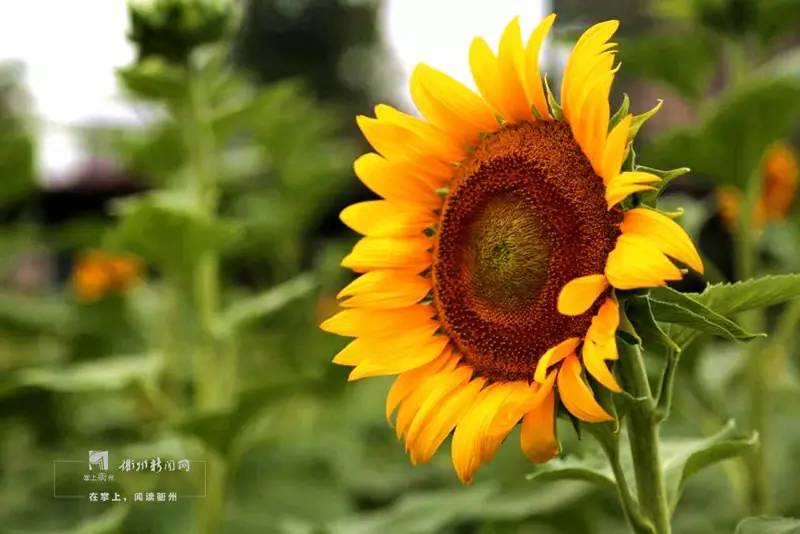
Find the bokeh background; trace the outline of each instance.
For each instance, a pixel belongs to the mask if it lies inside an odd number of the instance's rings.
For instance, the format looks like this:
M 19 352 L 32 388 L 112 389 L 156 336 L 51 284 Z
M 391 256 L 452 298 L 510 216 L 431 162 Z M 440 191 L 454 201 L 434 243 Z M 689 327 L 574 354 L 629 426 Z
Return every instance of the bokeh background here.
M 353 118 L 383 101 L 411 111 L 406 80 L 417 61 L 424 61 L 471 85 L 466 54 L 471 38 L 480 34 L 495 44 L 507 21 L 518 14 L 525 33 L 548 11 L 558 12 L 557 27 L 543 54 L 549 81 L 556 84 L 574 38 L 592 22 L 618 17 L 621 71 L 614 88 L 614 108 L 629 94 L 633 112 L 642 113 L 663 99 L 663 106 L 641 131 L 638 160 L 658 168 L 693 167 L 671 185 L 665 206 L 685 209 L 682 220 L 702 249 L 710 283 L 800 268 L 800 220 L 794 207 L 800 81 L 800 3 L 794 0 L 539 1 L 375 0 L 141 0 L 127 5 L 123 0 L 4 0 L 0 6 L 0 531 L 5 532 L 201 532 L 360 533 L 621 532 L 626 528 L 613 492 L 581 481 L 527 477 L 538 470 L 513 446 L 505 447 L 471 487 L 461 487 L 451 469 L 446 446 L 431 464 L 412 468 L 382 414 L 389 378 L 350 383 L 330 359 L 346 342 L 316 328 L 337 309 L 335 294 L 351 277 L 338 263 L 356 239 L 336 218 L 343 205 L 373 196 L 352 174 L 352 160 L 367 149 Z M 793 305 L 766 313 L 765 326 L 776 340 L 764 348 L 765 404 L 754 412 L 746 377 L 752 371 L 739 346 L 700 338 L 682 358 L 672 416 L 664 430 L 666 458 L 679 458 L 684 444 L 717 433 L 732 418 L 767 437 L 765 484 L 756 496 L 738 459 L 717 465 L 689 481 L 675 519 L 676 533 L 732 532 L 740 518 L 765 509 L 784 516 L 800 516 L 800 393 L 795 339 L 800 309 Z M 127 457 L 195 458 L 207 461 L 206 498 L 166 503 L 132 503 L 133 491 L 158 491 L 175 481 L 144 475 L 122 477 L 101 487 L 129 496 L 126 503 L 90 503 L 87 494 L 100 489 L 67 469 L 54 481 L 53 460 L 85 460 L 89 450 L 109 450 L 112 471 Z M 560 420 L 565 457 L 595 458 L 595 446 Z M 745 233 L 758 259 L 744 267 L 736 254 Z M 180 483 L 179 495 L 196 493 L 203 480 L 190 477 Z M 680 289 L 699 290 L 705 281 L 690 279 Z M 758 206 L 751 217 L 741 217 L 742 206 Z M 84 496 L 54 499 L 54 490 Z

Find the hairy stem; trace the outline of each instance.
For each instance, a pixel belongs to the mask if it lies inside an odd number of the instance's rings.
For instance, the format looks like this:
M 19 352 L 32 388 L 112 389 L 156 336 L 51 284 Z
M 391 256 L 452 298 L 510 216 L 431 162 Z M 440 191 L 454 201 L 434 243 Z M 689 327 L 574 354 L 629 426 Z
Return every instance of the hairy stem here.
M 638 500 L 643 514 L 653 525 L 655 534 L 671 534 L 670 516 L 659 450 L 659 426 L 656 407 L 646 373 L 643 358 L 638 346 L 631 346 L 621 341 L 620 345 L 620 370 L 625 389 L 633 396 L 645 400 L 633 404 L 627 417 L 627 427 L 636 480 Z

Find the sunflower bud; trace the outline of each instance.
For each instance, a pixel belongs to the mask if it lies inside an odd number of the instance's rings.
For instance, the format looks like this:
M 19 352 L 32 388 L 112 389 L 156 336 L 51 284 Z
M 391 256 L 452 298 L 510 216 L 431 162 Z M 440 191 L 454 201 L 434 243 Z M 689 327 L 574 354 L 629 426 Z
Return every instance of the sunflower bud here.
M 131 24 L 129 39 L 136 45 L 139 60 L 154 56 L 159 56 L 176 63 L 185 63 L 193 50 L 202 45 L 216 42 L 225 36 L 231 28 L 234 17 L 234 7 L 231 0 L 128 0 L 128 7 Z

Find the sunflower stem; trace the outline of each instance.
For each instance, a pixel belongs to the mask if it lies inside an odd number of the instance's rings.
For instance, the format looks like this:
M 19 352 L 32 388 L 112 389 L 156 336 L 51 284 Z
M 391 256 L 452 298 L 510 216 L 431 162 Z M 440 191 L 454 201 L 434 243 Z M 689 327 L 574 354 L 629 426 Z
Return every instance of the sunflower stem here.
M 654 525 L 643 515 L 639 505 L 631 491 L 620 460 L 619 443 L 619 433 L 605 425 L 599 424 L 590 426 L 590 431 L 600 445 L 606 456 L 615 478 L 618 496 L 624 514 L 631 531 L 636 534 L 655 534 Z
M 653 524 L 655 534 L 671 534 L 670 516 L 659 450 L 659 425 L 656 405 L 647 376 L 642 354 L 638 346 L 632 346 L 620 341 L 620 373 L 625 388 L 632 396 L 646 400 L 632 404 L 627 417 L 627 428 L 635 475 L 638 500 L 644 515 Z

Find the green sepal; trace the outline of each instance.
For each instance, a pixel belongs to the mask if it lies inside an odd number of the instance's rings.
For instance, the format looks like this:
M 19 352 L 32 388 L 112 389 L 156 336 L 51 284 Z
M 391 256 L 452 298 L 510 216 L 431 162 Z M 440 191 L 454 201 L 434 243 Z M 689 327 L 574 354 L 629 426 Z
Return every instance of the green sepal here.
M 638 115 L 634 115 L 631 124 L 628 135 L 629 141 L 632 141 L 637 135 L 642 125 L 659 111 L 664 101 L 659 99 L 656 105 L 652 108 L 644 113 Z
M 657 200 L 663 193 L 672 180 L 691 171 L 688 167 L 682 167 L 669 170 L 665 170 L 657 169 L 645 166 L 637 165 L 634 170 L 653 174 L 660 177 L 661 181 L 657 185 L 655 191 L 645 191 L 639 194 L 642 203 L 655 208 Z
M 618 110 L 614 113 L 609 122 L 608 132 L 610 132 L 629 112 L 630 100 L 627 94 L 623 94 L 623 101 Z
M 544 84 L 547 101 L 550 112 L 554 119 L 559 120 L 563 120 L 563 111 L 560 105 L 557 101 L 549 86 L 548 80 L 546 74 L 544 77 Z

